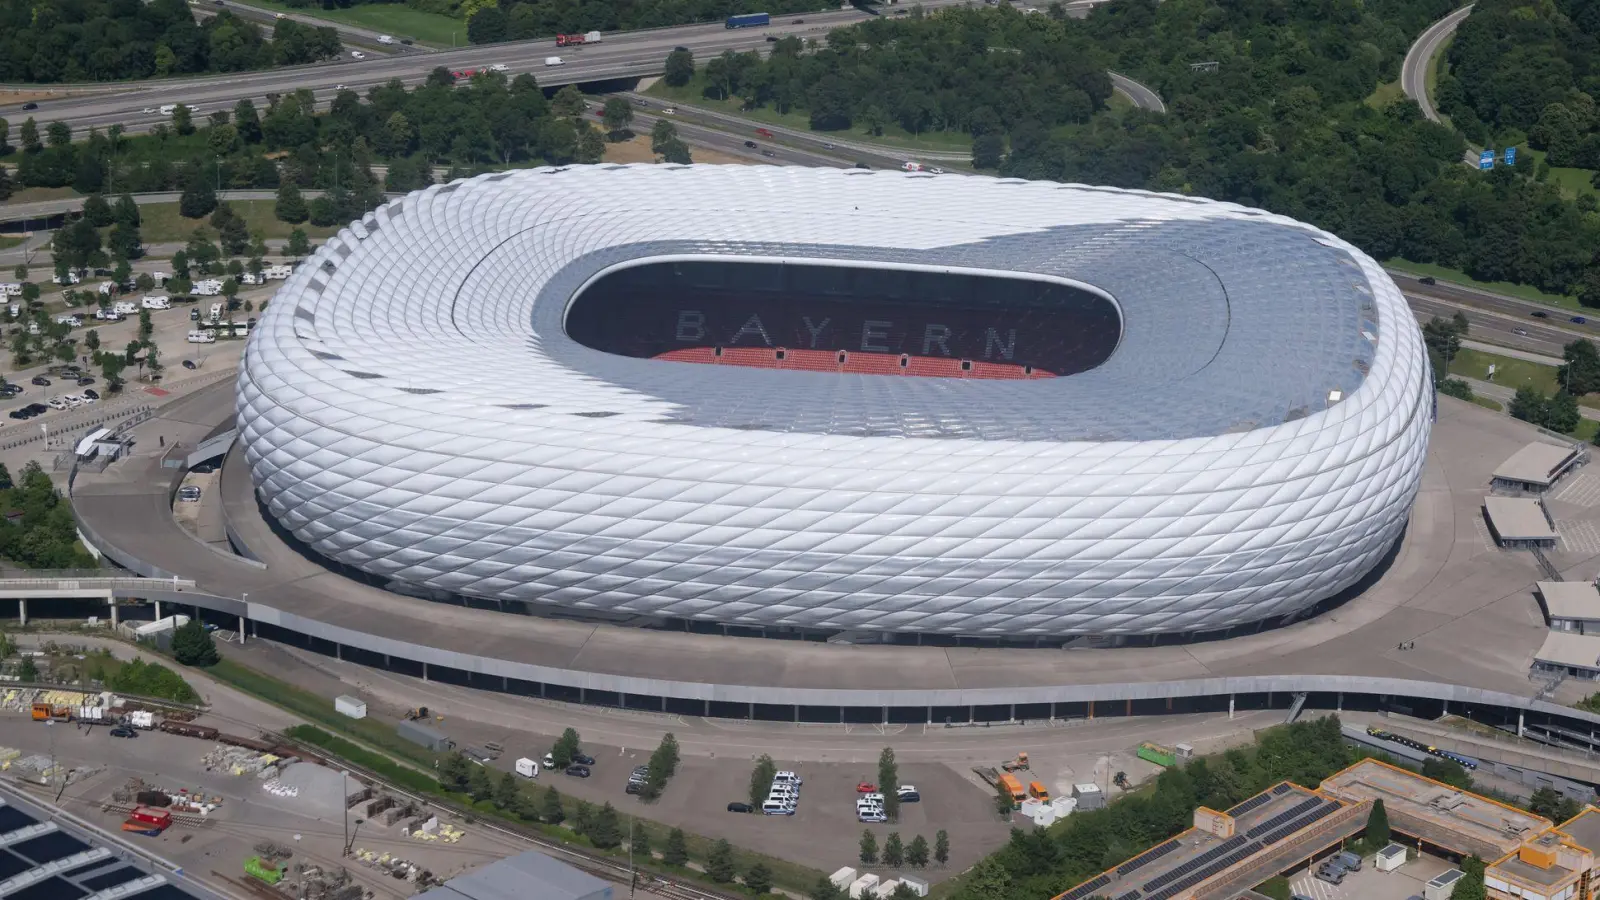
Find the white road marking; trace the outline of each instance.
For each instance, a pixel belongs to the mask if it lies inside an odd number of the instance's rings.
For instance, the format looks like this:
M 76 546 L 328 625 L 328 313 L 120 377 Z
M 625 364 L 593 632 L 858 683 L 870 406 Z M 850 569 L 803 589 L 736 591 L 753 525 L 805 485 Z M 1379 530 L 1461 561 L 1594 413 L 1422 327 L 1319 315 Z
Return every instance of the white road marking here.
M 1580 520 L 1562 521 L 1558 520 L 1556 524 L 1562 547 L 1566 551 L 1589 555 L 1600 553 L 1600 527 L 1593 521 Z
M 1588 472 L 1582 472 L 1566 477 L 1551 495 L 1553 499 L 1585 507 L 1592 507 L 1600 505 L 1600 475 Z

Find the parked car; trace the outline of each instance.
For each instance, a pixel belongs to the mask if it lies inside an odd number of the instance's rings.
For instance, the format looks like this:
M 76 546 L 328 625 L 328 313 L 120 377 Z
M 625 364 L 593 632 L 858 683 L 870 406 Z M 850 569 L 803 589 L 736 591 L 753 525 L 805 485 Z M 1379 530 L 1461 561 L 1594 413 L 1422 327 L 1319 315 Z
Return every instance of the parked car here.
M 900 802 L 905 803 L 920 802 L 920 793 L 913 785 L 905 785 L 897 788 L 897 796 Z
M 50 386 L 52 382 L 47 378 L 41 375 L 33 377 L 30 381 L 31 384 L 38 386 Z
M 17 396 L 23 392 L 23 388 L 19 385 L 8 383 L 0 388 L 0 396 L 8 398 Z
M 584 765 L 569 765 L 564 771 L 564 774 L 571 776 L 585 778 L 590 777 L 591 773 L 590 769 Z
M 125 726 L 120 725 L 111 729 L 109 733 L 111 737 L 122 738 L 137 738 L 138 734 L 135 729 Z
M 95 378 L 87 375 L 80 375 L 77 379 L 77 384 L 80 386 L 87 386 L 95 383 Z
M 186 359 L 182 361 L 182 367 L 186 369 L 194 370 L 198 367 L 193 360 Z
M 730 802 L 727 806 L 727 811 L 738 813 L 752 813 L 754 809 L 751 804 L 744 802 Z
M 862 782 L 856 786 L 856 792 L 864 794 L 874 793 L 877 791 L 877 787 L 874 783 Z
M 182 502 L 196 502 L 200 500 L 202 495 L 202 490 L 199 486 L 190 485 L 182 487 L 178 493 L 178 499 Z
M 95 401 L 100 399 L 100 395 L 93 388 L 82 391 L 82 396 L 89 401 Z
M 595 765 L 596 761 L 593 757 L 581 752 L 573 754 L 572 761 L 577 764 L 587 766 Z

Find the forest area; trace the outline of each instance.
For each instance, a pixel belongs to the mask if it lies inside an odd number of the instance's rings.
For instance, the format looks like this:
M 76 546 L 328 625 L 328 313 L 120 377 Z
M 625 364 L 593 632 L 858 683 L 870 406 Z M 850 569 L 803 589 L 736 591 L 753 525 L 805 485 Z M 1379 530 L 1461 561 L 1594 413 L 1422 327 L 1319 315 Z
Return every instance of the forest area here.
M 225 10 L 198 23 L 185 0 L 75 0 L 57 3 L 36 3 L 25 0 L 0 0 L 0 81 L 45 83 L 137 79 L 159 76 L 240 71 L 306 63 L 337 57 L 342 47 L 334 28 L 305 26 L 287 19 L 277 21 L 270 34 Z

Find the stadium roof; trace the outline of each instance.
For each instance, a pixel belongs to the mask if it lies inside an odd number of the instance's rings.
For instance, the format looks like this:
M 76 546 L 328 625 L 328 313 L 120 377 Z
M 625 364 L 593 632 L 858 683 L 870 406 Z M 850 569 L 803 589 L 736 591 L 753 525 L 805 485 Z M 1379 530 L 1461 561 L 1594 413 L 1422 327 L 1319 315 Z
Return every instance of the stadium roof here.
M 1535 442 L 1524 446 L 1495 469 L 1492 478 L 1547 486 L 1553 481 L 1555 473 L 1562 469 L 1578 452 L 1574 446 L 1567 445 L 1559 446 L 1541 442 Z
M 1600 620 L 1600 591 L 1590 582 L 1563 582 L 1539 581 L 1537 588 L 1544 601 L 1546 611 L 1551 618 Z
M 1554 540 L 1559 537 L 1547 520 L 1542 506 L 1535 500 L 1529 499 L 1491 496 L 1484 499 L 1484 507 L 1500 540 Z

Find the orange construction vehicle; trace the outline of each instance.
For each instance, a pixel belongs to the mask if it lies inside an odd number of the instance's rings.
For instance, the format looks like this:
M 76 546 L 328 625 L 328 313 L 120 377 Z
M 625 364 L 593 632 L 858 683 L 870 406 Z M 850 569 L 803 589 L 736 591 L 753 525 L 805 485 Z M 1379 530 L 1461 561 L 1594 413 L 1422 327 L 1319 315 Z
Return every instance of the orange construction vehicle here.
M 1007 773 L 999 776 L 997 784 L 1011 796 L 1014 808 L 1019 808 L 1027 796 L 1020 781 L 1013 775 Z
M 31 708 L 31 716 L 34 721 L 43 721 L 52 720 L 64 722 L 71 720 L 71 708 L 63 706 L 52 706 L 46 703 L 32 703 Z
M 1048 791 L 1041 783 L 1035 780 L 1030 782 L 1029 787 L 1029 796 L 1035 799 L 1045 802 L 1050 802 L 1050 797 Z
M 1029 770 L 1030 766 L 1027 752 L 1019 752 L 1015 759 L 1006 762 L 1002 764 L 1003 771 L 1012 772 L 1020 770 Z

